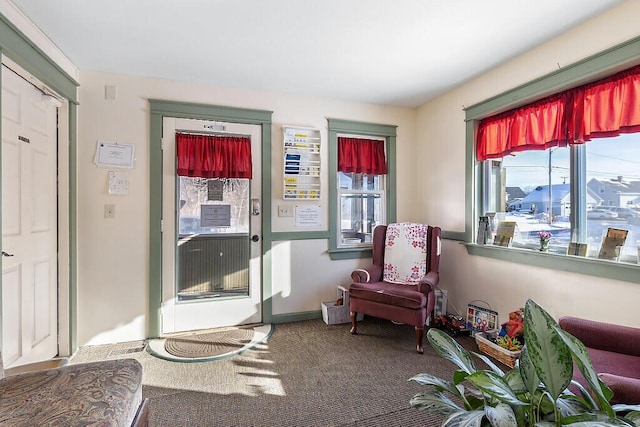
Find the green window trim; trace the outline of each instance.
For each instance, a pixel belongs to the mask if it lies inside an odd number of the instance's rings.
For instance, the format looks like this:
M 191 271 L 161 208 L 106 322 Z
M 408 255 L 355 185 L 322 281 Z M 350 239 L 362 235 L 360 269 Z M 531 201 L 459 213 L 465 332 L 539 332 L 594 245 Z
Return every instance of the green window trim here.
M 473 243 L 476 229 L 476 220 L 479 215 L 478 209 L 482 204 L 482 166 L 475 159 L 475 132 L 479 120 L 490 115 L 526 104 L 547 95 L 589 82 L 640 63 L 640 36 L 518 87 L 469 107 L 465 109 L 466 131 L 466 142 L 465 225 L 464 240 L 468 254 L 523 264 L 631 282 L 640 283 L 640 265 L 561 255 L 511 248 L 502 248 L 489 245 L 478 245 Z
M 386 141 L 385 147 L 387 159 L 388 171 L 385 184 L 386 198 L 386 223 L 396 222 L 396 134 L 397 126 L 328 118 L 328 136 L 329 160 L 328 164 L 329 188 L 328 194 L 329 200 L 329 254 L 332 260 L 366 258 L 371 257 L 371 247 L 353 248 L 338 248 L 337 229 L 338 216 L 337 159 L 337 144 L 338 134 L 348 134 L 384 137 Z

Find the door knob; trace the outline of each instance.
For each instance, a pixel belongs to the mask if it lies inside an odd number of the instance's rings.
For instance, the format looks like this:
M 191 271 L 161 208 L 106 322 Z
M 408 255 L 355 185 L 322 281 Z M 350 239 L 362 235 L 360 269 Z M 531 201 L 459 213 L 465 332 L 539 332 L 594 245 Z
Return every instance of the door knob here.
M 14 255 L 15 254 L 11 254 L 4 251 L 2 251 L 2 256 L 7 257 L 13 257 Z
M 254 242 L 258 242 L 260 239 L 259 235 L 255 234 L 257 235 L 253 235 L 251 238 L 252 241 Z

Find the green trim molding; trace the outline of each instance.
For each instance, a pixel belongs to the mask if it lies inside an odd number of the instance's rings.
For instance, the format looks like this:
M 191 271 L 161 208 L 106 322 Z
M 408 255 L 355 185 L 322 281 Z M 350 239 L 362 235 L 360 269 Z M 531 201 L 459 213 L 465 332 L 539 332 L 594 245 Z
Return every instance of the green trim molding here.
M 637 37 L 525 84 L 469 107 L 465 110 L 466 130 L 466 184 L 465 209 L 466 213 L 464 239 L 469 255 L 488 257 L 505 261 L 631 282 L 640 283 L 640 265 L 627 264 L 580 257 L 576 257 L 515 248 L 505 248 L 488 245 L 478 245 L 474 243 L 477 212 L 483 198 L 481 184 L 481 164 L 475 160 L 475 132 L 478 121 L 485 117 L 520 106 L 557 92 L 584 84 L 636 65 L 640 63 L 640 37 Z
M 71 103 L 77 103 L 77 88 L 79 84 L 75 79 L 70 76 L 8 20 L 4 15 L 0 14 L 0 47 L 2 54 L 7 56 L 51 89 L 68 100 Z
M 272 244 L 271 217 L 272 204 L 271 195 L 271 143 L 272 111 L 239 108 L 162 100 L 150 99 L 150 186 L 149 287 L 149 300 L 148 337 L 152 338 L 159 337 L 161 330 L 162 275 L 162 235 L 161 230 L 162 206 L 162 126 L 164 117 L 208 120 L 247 124 L 262 125 L 262 163 L 262 227 L 262 315 L 264 323 L 272 323 L 271 249 Z
M 385 138 L 386 142 L 385 148 L 386 152 L 388 169 L 386 180 L 386 215 L 388 224 L 396 221 L 397 194 L 396 189 L 397 182 L 396 173 L 397 164 L 396 147 L 397 125 L 380 124 L 328 118 L 328 144 L 329 152 L 328 171 L 338 171 L 337 150 L 337 139 L 339 134 L 365 135 Z M 328 193 L 329 203 L 329 254 L 332 260 L 362 258 L 371 257 L 371 247 L 338 249 L 338 234 L 337 225 L 338 221 L 337 174 L 329 172 L 329 189 Z

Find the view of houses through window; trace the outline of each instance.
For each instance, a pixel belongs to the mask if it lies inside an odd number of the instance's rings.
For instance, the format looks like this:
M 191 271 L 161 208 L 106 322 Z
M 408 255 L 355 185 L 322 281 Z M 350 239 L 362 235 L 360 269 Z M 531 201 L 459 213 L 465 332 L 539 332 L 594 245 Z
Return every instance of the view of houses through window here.
M 359 173 L 350 173 L 338 172 L 339 194 L 340 246 L 372 245 L 372 231 L 376 225 L 385 223 L 384 208 L 385 204 L 384 189 L 384 175 L 375 175 Z
M 499 221 L 515 221 L 517 226 L 512 246 L 533 248 L 539 246 L 539 232 L 551 233 L 550 252 L 566 254 L 570 242 L 587 243 L 587 256 L 597 258 L 603 238 L 609 228 L 627 230 L 627 236 L 619 257 L 620 261 L 636 262 L 640 238 L 640 134 L 624 134 L 617 137 L 594 139 L 584 144 L 570 147 L 555 147 L 542 151 L 524 151 L 495 160 L 486 160 L 488 175 L 486 181 L 489 198 L 489 211 L 496 211 L 495 224 Z M 571 192 L 576 192 L 580 201 L 586 206 L 586 212 L 571 219 Z M 571 169 L 571 156 L 574 156 L 574 170 Z M 584 180 L 584 182 L 571 182 L 576 180 Z

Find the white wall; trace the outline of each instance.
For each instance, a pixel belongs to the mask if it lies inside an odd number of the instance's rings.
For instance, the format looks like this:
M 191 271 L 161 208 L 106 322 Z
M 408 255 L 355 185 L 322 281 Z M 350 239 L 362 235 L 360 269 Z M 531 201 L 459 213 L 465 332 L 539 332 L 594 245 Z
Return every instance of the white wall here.
M 154 79 L 81 71 L 79 95 L 78 166 L 78 269 L 78 345 L 141 339 L 146 337 L 149 251 L 149 109 L 147 99 L 152 98 L 273 111 L 273 188 L 274 206 L 272 227 L 274 231 L 296 231 L 295 225 L 290 218 L 278 218 L 274 207 L 282 203 L 282 125 L 298 125 L 321 129 L 323 166 L 322 181 L 323 230 L 327 229 L 327 118 L 334 118 L 397 125 L 397 153 L 401 164 L 411 166 L 398 169 L 399 194 L 413 183 L 414 171 L 413 149 L 415 138 L 415 110 L 411 109 L 362 104 L 261 92 L 255 92 Z M 326 253 L 327 241 L 322 240 L 305 242 L 276 242 L 274 246 L 273 267 L 273 314 L 288 314 L 319 310 L 321 302 L 335 299 L 336 286 L 347 280 L 352 269 L 365 261 L 331 261 Z M 98 168 L 93 162 L 97 139 L 136 145 L 136 167 L 129 171 L 130 194 L 126 196 L 108 195 L 107 190 L 108 169 Z M 417 216 L 412 199 L 399 196 L 398 216 L 413 221 Z M 115 219 L 105 219 L 103 214 L 104 204 L 115 204 Z M 105 100 L 105 85 L 116 86 L 117 100 Z
M 420 199 L 422 216 L 421 220 L 440 225 L 446 230 L 464 231 L 465 219 L 465 129 L 463 106 L 470 106 L 554 71 L 560 66 L 565 66 L 640 35 L 637 19 L 640 14 L 640 1 L 629 1 L 561 36 L 459 87 L 419 108 L 417 123 L 418 144 L 415 153 L 425 167 L 419 169 L 418 180 L 425 184 L 424 197 Z M 523 305 L 527 298 L 532 298 L 555 316 L 574 315 L 638 326 L 637 303 L 640 299 L 640 285 L 636 284 L 522 265 L 481 257 L 469 256 L 463 245 L 447 240 L 444 244 L 441 265 L 441 287 L 449 290 L 448 299 L 462 312 L 468 302 L 478 299 L 486 301 L 506 319 L 507 313 Z

